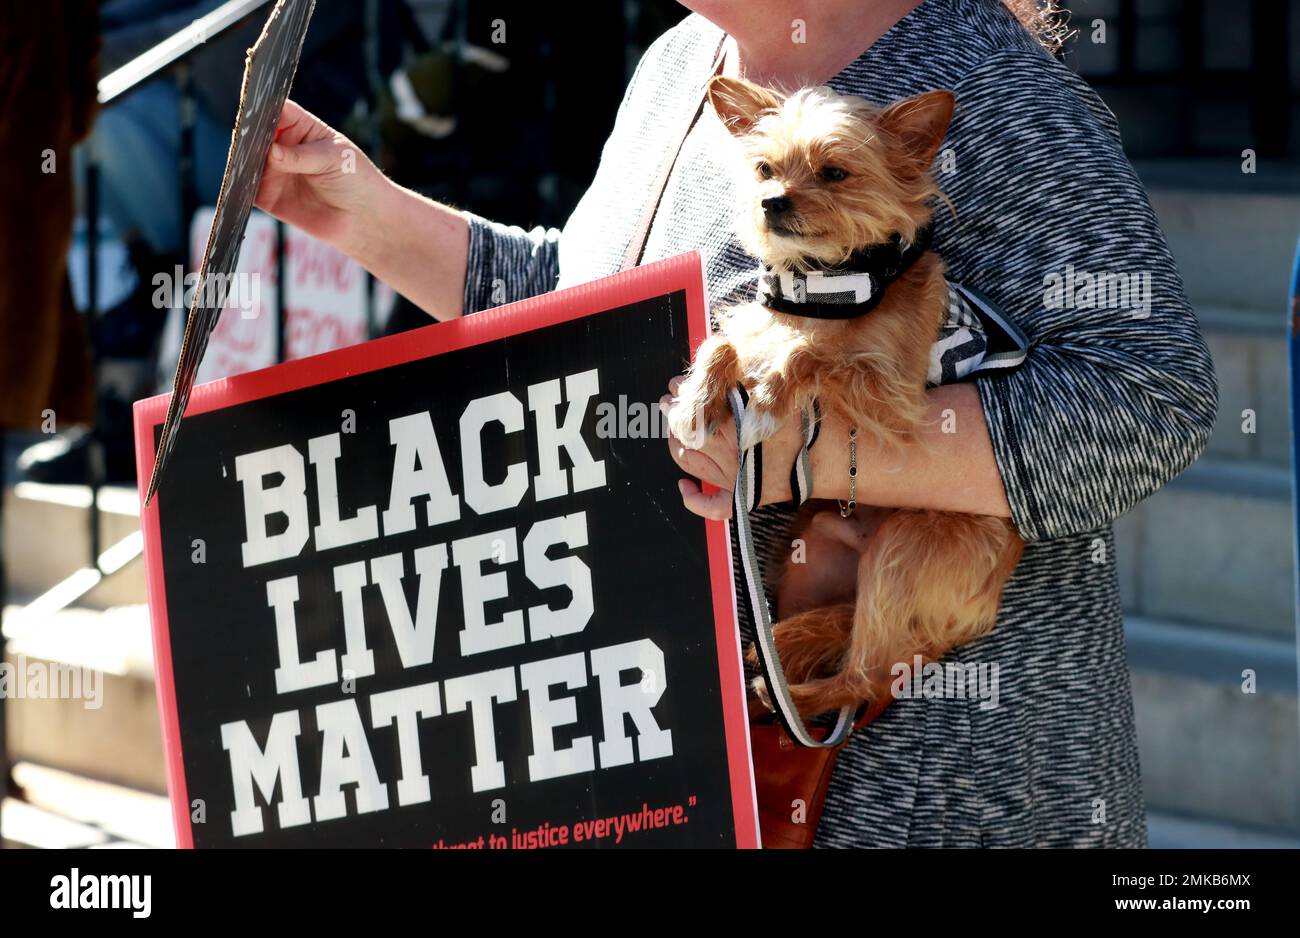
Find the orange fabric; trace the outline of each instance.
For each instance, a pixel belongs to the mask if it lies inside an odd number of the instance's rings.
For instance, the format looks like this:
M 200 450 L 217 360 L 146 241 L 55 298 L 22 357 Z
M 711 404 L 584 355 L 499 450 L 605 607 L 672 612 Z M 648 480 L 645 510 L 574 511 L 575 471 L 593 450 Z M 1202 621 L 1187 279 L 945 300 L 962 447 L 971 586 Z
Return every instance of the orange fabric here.
M 778 722 L 766 720 L 751 723 L 750 729 L 762 847 L 768 849 L 807 849 L 811 847 L 823 812 L 830 778 L 841 747 L 822 749 L 802 747 L 793 741 Z M 882 714 L 893 698 L 883 694 L 867 708 L 855 723 L 855 730 L 860 730 Z

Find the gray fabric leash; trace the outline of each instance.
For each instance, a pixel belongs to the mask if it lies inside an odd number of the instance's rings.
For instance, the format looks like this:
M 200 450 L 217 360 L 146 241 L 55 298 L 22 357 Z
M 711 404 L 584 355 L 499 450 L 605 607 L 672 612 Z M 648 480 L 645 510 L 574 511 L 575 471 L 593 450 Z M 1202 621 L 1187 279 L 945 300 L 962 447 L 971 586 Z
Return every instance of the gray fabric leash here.
M 818 437 L 820 428 L 820 405 L 814 398 L 810 408 L 801 411 L 801 448 L 791 468 L 790 481 L 791 503 L 799 507 L 812 497 L 812 475 L 810 451 Z M 757 509 L 761 502 L 761 485 L 763 458 L 763 443 L 758 443 L 745 454 L 743 462 L 747 474 L 746 501 L 747 509 L 751 512 Z M 747 404 L 747 394 L 740 389 L 741 399 Z
M 761 466 L 757 466 L 753 450 L 740 452 L 733 508 L 745 588 L 738 601 L 746 603 L 754 626 L 760 663 L 771 701 L 786 732 L 800 745 L 811 748 L 832 748 L 841 744 L 852 734 L 857 708 L 842 707 L 832 732 L 824 739 L 819 739 L 811 732 L 791 699 L 788 684 L 775 645 L 771 610 L 768 604 L 753 540 L 749 516 L 752 504 L 756 504 L 758 484 L 761 480 Z M 742 387 L 732 388 L 729 394 L 738 441 L 748 397 Z M 805 411 L 803 415 L 804 447 L 796 466 L 803 461 L 803 471 L 808 479 L 807 447 L 815 436 L 815 423 Z M 804 488 L 804 498 L 811 494 L 810 484 Z

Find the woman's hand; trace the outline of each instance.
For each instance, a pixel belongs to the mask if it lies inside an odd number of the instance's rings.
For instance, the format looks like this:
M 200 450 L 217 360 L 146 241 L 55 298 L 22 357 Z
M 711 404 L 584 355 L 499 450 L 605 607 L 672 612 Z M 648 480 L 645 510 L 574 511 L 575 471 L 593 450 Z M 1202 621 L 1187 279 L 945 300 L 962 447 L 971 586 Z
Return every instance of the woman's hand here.
M 366 235 L 366 210 L 375 203 L 375 192 L 387 182 L 361 148 L 292 101 L 287 101 L 279 118 L 276 139 L 269 154 L 255 204 L 268 213 L 349 254 L 356 252 Z
M 738 453 L 734 422 L 727 419 L 700 450 L 690 449 L 670 433 L 668 440 L 670 452 L 677 466 L 694 478 L 679 480 L 679 490 L 685 507 L 693 513 L 710 520 L 726 520 L 732 516 L 734 486 L 738 468 Z M 790 498 L 788 473 L 799 447 L 798 429 L 783 427 L 777 435 L 764 443 L 764 477 L 762 482 L 763 504 Z M 668 394 L 661 398 L 660 407 L 665 416 L 674 404 L 683 375 L 670 380 Z M 784 472 L 768 471 L 768 467 L 784 467 Z
M 731 517 L 733 492 L 738 465 L 734 422 L 727 421 L 726 426 L 715 433 L 701 450 L 687 449 L 671 431 L 668 437 L 670 454 L 679 467 L 694 478 L 679 480 L 678 486 L 685 508 L 706 519 L 725 520 Z M 677 391 L 684 376 L 677 376 L 669 382 L 669 392 L 660 399 L 660 408 L 666 418 L 675 403 Z M 714 489 L 708 492 L 701 482 Z
M 349 255 L 381 280 L 438 319 L 452 319 L 462 314 L 467 265 L 469 226 L 464 214 L 390 182 L 357 145 L 293 102 L 287 101 L 278 121 L 277 137 L 269 155 L 255 204 L 263 210 Z

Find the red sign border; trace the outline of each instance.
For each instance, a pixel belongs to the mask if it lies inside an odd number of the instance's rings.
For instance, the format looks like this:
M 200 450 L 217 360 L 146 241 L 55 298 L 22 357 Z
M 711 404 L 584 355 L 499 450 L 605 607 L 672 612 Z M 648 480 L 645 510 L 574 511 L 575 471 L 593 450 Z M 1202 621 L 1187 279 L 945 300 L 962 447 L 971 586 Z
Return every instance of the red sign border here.
M 673 292 L 685 291 L 691 356 L 709 333 L 702 264 L 698 252 L 691 252 L 595 281 L 392 336 L 196 386 L 187 405 L 186 416 L 206 413 L 570 321 Z M 759 847 L 758 821 L 740 645 L 735 616 L 735 598 L 729 537 L 726 522 L 706 521 L 706 534 L 730 786 L 737 847 Z M 151 617 L 157 697 L 161 718 L 168 787 L 178 848 L 194 848 L 180 738 L 162 560 L 157 498 L 146 508 L 141 491 L 141 514 L 148 603 Z M 164 420 L 170 393 L 138 401 L 134 406 L 137 477 L 148 480 L 154 461 L 154 431 Z

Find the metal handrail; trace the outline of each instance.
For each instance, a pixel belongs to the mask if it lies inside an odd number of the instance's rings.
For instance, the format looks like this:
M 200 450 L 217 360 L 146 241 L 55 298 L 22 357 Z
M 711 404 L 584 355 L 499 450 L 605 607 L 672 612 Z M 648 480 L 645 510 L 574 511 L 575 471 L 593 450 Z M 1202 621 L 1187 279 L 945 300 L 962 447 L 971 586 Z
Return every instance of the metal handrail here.
M 238 25 L 251 14 L 273 1 L 271 0 L 229 0 L 226 3 L 203 16 L 104 77 L 98 83 L 98 100 L 101 106 L 106 105 L 183 60 L 208 41 Z

